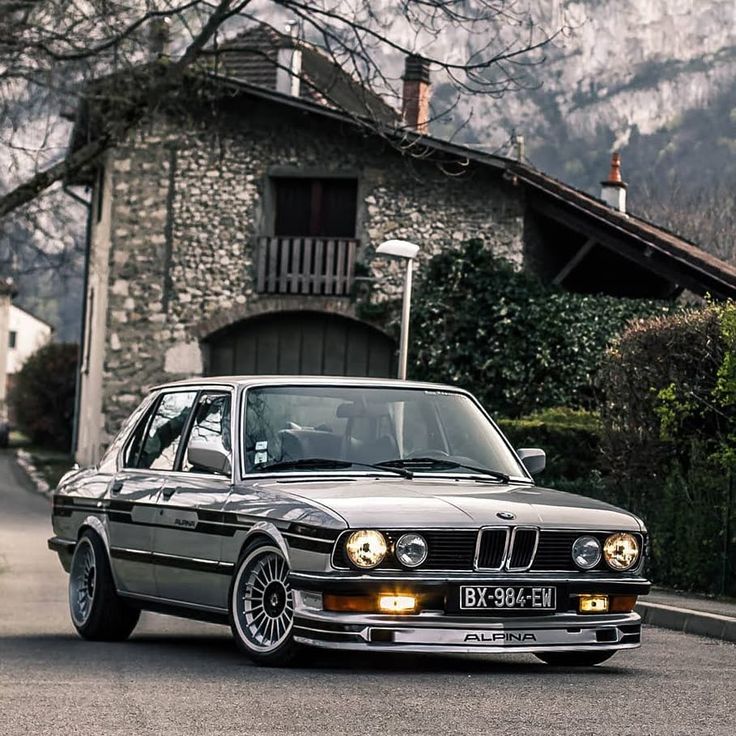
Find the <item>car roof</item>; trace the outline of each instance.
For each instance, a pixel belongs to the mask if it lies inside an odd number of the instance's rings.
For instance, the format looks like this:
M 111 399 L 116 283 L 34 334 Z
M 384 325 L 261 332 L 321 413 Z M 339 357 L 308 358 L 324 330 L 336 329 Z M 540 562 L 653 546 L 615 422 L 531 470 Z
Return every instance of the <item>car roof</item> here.
M 336 386 L 353 386 L 401 388 L 411 388 L 437 390 L 465 391 L 459 387 L 444 384 L 396 379 L 336 376 L 275 375 L 242 375 L 238 376 L 212 376 L 191 378 L 152 386 L 151 391 L 183 386 L 224 386 L 228 387 L 261 385 Z

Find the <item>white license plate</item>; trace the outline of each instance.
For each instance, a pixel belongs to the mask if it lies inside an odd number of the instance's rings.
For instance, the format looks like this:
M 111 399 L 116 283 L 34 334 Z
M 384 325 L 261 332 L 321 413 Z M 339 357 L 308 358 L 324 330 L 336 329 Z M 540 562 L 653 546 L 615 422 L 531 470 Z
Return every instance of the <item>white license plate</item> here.
M 556 588 L 552 586 L 460 586 L 460 608 L 464 610 L 479 609 L 508 610 L 543 610 L 552 611 L 556 610 Z

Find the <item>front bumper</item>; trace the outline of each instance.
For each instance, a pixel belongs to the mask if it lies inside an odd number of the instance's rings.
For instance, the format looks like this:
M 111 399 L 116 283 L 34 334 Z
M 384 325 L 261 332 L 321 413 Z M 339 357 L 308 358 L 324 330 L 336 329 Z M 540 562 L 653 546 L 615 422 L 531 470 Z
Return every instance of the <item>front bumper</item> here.
M 637 648 L 641 642 L 641 618 L 637 613 L 579 614 L 572 610 L 562 610 L 569 604 L 561 603 L 558 611 L 552 613 L 481 616 L 451 611 L 424 611 L 415 615 L 395 615 L 372 613 L 339 613 L 326 611 L 315 605 L 314 593 L 332 591 L 349 592 L 374 592 L 386 589 L 386 580 L 366 577 L 318 576 L 307 574 L 292 573 L 290 581 L 295 591 L 294 637 L 297 642 L 317 647 L 352 650 L 410 652 L 465 653 L 579 651 L 609 651 Z M 544 584 L 557 584 L 563 601 L 581 592 L 646 594 L 650 584 L 641 578 L 626 581 L 554 580 L 547 578 Z M 452 577 L 448 578 L 404 579 L 401 588 L 417 592 L 452 590 L 460 583 L 485 584 L 511 584 L 510 580 L 479 581 Z

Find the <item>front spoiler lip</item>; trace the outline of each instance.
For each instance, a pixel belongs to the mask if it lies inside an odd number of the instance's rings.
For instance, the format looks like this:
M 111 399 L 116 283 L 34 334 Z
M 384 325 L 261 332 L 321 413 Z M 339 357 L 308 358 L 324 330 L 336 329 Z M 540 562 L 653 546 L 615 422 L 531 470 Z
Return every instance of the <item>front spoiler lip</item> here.
M 556 651 L 612 651 L 640 647 L 641 618 L 637 613 L 596 615 L 595 619 L 575 614 L 560 614 L 542 619 L 531 617 L 501 620 L 468 619 L 446 615 L 391 616 L 378 614 L 337 614 L 297 606 L 294 625 L 294 641 L 318 647 L 373 651 L 458 653 L 528 653 Z

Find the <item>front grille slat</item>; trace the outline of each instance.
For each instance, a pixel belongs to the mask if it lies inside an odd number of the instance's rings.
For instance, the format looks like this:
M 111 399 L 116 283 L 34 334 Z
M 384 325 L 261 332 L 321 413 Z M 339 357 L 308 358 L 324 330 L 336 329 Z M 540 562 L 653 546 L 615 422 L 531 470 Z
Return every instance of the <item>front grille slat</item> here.
M 530 567 L 535 552 L 539 531 L 534 528 L 522 528 L 515 529 L 512 539 L 512 547 L 507 566 L 509 570 L 525 570 Z
M 501 528 L 490 528 L 481 530 L 481 538 L 477 563 L 477 569 L 495 570 L 499 570 L 503 565 L 509 531 L 507 527 Z

